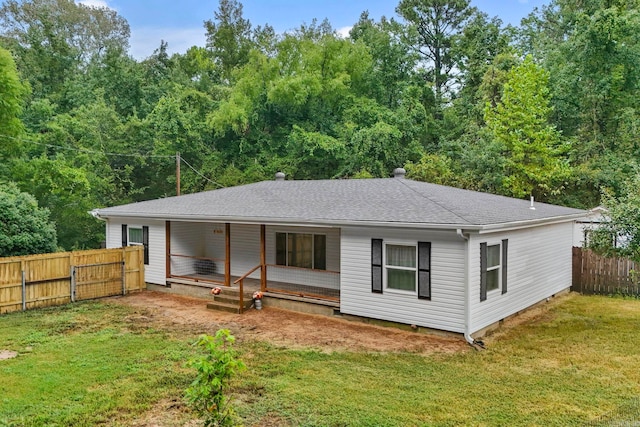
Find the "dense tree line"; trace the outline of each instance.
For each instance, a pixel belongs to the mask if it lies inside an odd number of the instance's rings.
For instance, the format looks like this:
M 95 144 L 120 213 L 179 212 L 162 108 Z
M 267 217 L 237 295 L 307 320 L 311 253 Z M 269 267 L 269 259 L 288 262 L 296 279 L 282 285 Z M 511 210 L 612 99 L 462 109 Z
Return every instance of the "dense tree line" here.
M 92 208 L 166 196 L 175 194 L 175 153 L 179 151 L 190 167 L 182 167 L 183 193 L 270 179 L 277 170 L 294 179 L 385 177 L 397 166 L 405 166 L 411 178 L 517 197 L 534 196 L 539 200 L 579 207 L 596 207 L 605 189 L 609 201 L 624 196 L 631 186 L 624 183 L 634 174 L 640 149 L 637 130 L 640 126 L 640 0 L 552 0 L 513 28 L 471 6 L 469 0 L 400 0 L 395 16 L 372 20 L 365 10 L 346 38 L 340 37 L 328 21 L 308 23 L 281 35 L 268 25 L 256 26 L 243 17 L 241 2 L 224 0 L 205 24 L 206 46 L 194 46 L 184 53 L 169 55 L 164 41 L 150 57 L 139 62 L 128 55 L 129 25 L 113 10 L 80 5 L 71 0 L 6 0 L 0 10 L 0 182 L 12 182 L 49 210 L 58 230 L 58 244 L 67 249 L 97 246 L 104 228 L 86 213 Z

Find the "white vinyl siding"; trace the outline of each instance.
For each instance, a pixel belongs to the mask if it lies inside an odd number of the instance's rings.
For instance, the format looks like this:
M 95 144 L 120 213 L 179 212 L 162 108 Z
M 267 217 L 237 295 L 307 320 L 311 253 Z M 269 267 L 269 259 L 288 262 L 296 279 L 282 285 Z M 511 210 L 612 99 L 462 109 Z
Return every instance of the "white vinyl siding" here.
M 224 274 L 224 266 L 226 238 L 225 233 L 226 225 L 223 223 L 181 222 L 171 221 L 171 253 L 175 254 L 209 258 L 215 258 L 217 274 Z M 260 225 L 253 225 L 231 224 L 230 228 L 231 246 L 231 276 L 241 276 L 260 263 Z M 249 277 L 260 277 L 258 271 Z
M 231 272 L 232 276 L 242 276 L 250 270 L 260 264 L 260 225 L 231 224 L 231 229 L 230 233 L 231 241 Z M 260 270 L 256 270 L 250 277 L 255 278 L 260 278 Z
M 176 222 L 172 221 L 170 225 L 171 236 L 170 237 L 170 252 L 174 255 L 183 255 L 204 257 L 208 256 L 205 249 L 205 241 L 213 236 L 209 231 L 208 224 L 183 222 Z M 224 244 L 224 234 L 221 239 Z
M 471 234 L 469 244 L 469 295 L 471 311 L 471 325 L 470 329 L 472 333 L 520 311 L 571 286 L 573 223 L 568 222 L 558 224 L 546 225 L 507 232 L 484 234 Z M 500 242 L 504 239 L 508 239 L 508 261 L 507 266 L 508 290 L 504 295 L 500 292 L 488 292 L 486 301 L 480 301 L 480 243 L 485 242 L 490 246 Z
M 456 235 L 455 231 L 446 232 L 384 228 L 370 228 L 346 227 L 341 230 L 340 268 L 341 274 L 341 292 L 340 309 L 342 313 L 348 314 L 461 333 L 464 332 L 464 318 L 465 248 L 464 241 Z M 418 241 L 431 242 L 431 300 L 419 299 L 415 293 L 395 292 L 385 289 L 382 294 L 371 292 L 371 239 L 378 238 L 395 245 L 416 246 Z
M 117 248 L 122 246 L 122 224 L 127 224 L 127 229 L 134 228 L 142 230 L 143 226 L 149 226 L 149 264 L 145 266 L 145 282 L 150 283 L 164 285 L 166 284 L 166 276 L 165 271 L 166 267 L 165 256 L 165 221 L 149 220 L 137 218 L 119 218 L 108 220 L 106 229 L 107 233 L 106 238 L 106 244 L 107 248 Z

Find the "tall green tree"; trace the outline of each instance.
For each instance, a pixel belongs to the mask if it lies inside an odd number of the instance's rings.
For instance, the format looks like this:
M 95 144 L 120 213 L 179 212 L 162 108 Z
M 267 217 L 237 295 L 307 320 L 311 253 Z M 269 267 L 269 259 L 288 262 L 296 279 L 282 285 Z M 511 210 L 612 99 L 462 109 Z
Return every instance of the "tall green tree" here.
M 11 157 L 15 155 L 20 145 L 18 138 L 23 134 L 24 128 L 23 124 L 20 118 L 22 111 L 25 96 L 28 92 L 28 87 L 21 82 L 15 63 L 9 51 L 0 48 L 0 155 L 0 159 L 4 162 Z
M 600 186 L 618 189 L 632 168 L 631 160 L 640 156 L 640 145 L 635 130 L 639 126 L 640 64 L 640 2 L 636 0 L 556 0 L 527 18 L 520 29 L 520 48 L 534 55 L 550 74 L 551 103 L 554 108 L 552 119 L 564 136 L 574 140 L 570 157 L 578 174 L 573 177 L 576 187 L 570 192 L 579 196 L 582 204 L 595 205 L 600 195 Z
M 460 55 L 459 68 L 460 73 L 457 77 L 459 88 L 455 101 L 456 114 L 475 121 L 478 125 L 482 123 L 485 98 L 484 87 L 485 77 L 490 69 L 495 66 L 496 60 L 499 56 L 511 53 L 509 34 L 502 27 L 502 22 L 497 18 L 490 19 L 485 13 L 478 12 L 474 14 L 462 31 L 457 47 Z M 466 120 L 461 120 L 461 126 L 467 126 Z
M 527 18 L 521 30 L 521 47 L 535 56 L 551 74 L 552 102 L 555 108 L 554 118 L 565 135 L 569 137 L 575 136 L 584 142 L 580 148 L 582 160 L 603 151 L 618 151 L 621 142 L 630 143 L 627 132 L 638 110 L 638 93 L 640 89 L 640 14 L 640 2 L 621 0 L 596 0 L 585 2 L 574 0 L 555 0 L 548 6 Z
M 6 0 L 0 8 L 0 43 L 10 50 L 19 58 L 18 67 L 30 83 L 36 96 L 60 96 L 67 80 L 90 62 L 92 58 L 103 55 L 109 48 L 118 47 L 127 50 L 130 31 L 127 21 L 111 9 L 87 6 L 77 3 L 73 0 Z
M 469 0 L 401 0 L 396 9 L 397 13 L 407 22 L 410 42 L 423 61 L 426 68 L 426 80 L 432 84 L 435 95 L 437 108 L 442 108 L 445 103 L 455 81 L 454 77 L 460 68 L 459 63 L 460 58 L 456 46 L 457 39 L 468 21 L 475 12 L 475 8 L 471 7 Z
M 344 145 L 346 138 L 342 121 L 346 112 L 361 93 L 367 73 L 371 65 L 371 58 L 364 45 L 337 37 L 334 33 L 313 24 L 293 34 L 287 34 L 277 45 L 277 54 L 273 57 L 268 57 L 256 50 L 252 52 L 250 61 L 237 74 L 238 78 L 227 99 L 220 102 L 219 107 L 208 115 L 208 122 L 216 133 L 218 149 L 225 154 L 229 164 L 240 165 L 255 170 L 255 165 L 271 163 L 273 168 L 286 166 L 286 172 L 295 176 L 297 170 L 309 178 L 322 178 L 339 173 L 334 167 L 341 150 L 327 146 L 332 140 Z M 331 156 L 321 159 L 327 162 L 327 168 L 313 168 L 314 173 L 298 164 L 307 160 L 300 157 L 301 153 L 320 153 L 315 149 L 321 149 Z
M 396 22 L 387 20 L 384 16 L 379 23 L 370 18 L 368 12 L 363 12 L 359 20 L 350 31 L 350 38 L 355 41 L 363 43 L 367 46 L 373 60 L 372 69 L 367 75 L 367 83 L 366 94 L 388 108 L 397 108 L 402 99 L 403 90 L 417 78 L 415 70 L 419 56 L 411 51 L 411 47 L 404 43 L 400 35 L 403 28 Z
M 67 250 L 93 248 L 97 248 L 104 237 L 103 225 L 90 216 L 88 212 L 99 204 L 91 188 L 89 171 L 71 165 L 63 158 L 52 160 L 44 158 L 36 158 L 26 162 L 17 162 L 12 171 L 13 175 L 20 183 L 20 187 L 23 191 L 28 190 L 39 201 L 39 205 L 47 209 L 47 213 L 51 212 L 50 217 L 55 223 L 58 230 L 58 242 L 61 247 Z
M 243 17 L 243 7 L 241 3 L 235 0 L 220 0 L 219 6 L 218 10 L 214 12 L 214 20 L 208 20 L 204 23 L 206 31 L 207 43 L 207 47 L 210 51 L 217 65 L 220 67 L 223 81 L 229 83 L 232 81 L 232 76 L 233 70 L 241 66 L 247 62 L 249 58 L 248 54 L 253 45 L 251 38 L 251 23 Z
M 56 241 L 56 232 L 55 225 L 49 220 L 49 211 L 44 208 L 40 208 L 32 195 L 20 191 L 14 183 L 0 184 L 0 257 L 24 255 L 55 252 L 57 248 Z
M 500 102 L 493 108 L 488 102 L 485 111 L 485 119 L 488 131 L 493 139 L 501 145 L 506 164 L 503 186 L 507 194 L 517 197 L 533 195 L 540 199 L 548 199 L 557 189 L 552 185 L 565 172 L 561 160 L 561 136 L 549 122 L 551 108 L 549 104 L 548 73 L 536 64 L 531 56 L 527 56 L 521 64 L 511 69 L 507 76 Z

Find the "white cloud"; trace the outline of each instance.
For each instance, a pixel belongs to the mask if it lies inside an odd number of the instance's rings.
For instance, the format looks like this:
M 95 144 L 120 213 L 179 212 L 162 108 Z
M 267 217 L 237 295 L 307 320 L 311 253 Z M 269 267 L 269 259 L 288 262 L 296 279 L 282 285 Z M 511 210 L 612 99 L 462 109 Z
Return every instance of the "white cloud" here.
M 80 0 L 76 3 L 82 4 L 86 6 L 100 8 L 104 8 L 113 9 L 108 4 L 106 0 Z
M 354 27 L 352 26 L 345 26 L 347 27 L 343 27 L 336 30 L 337 33 L 340 37 L 345 38 L 349 37 L 351 29 Z
M 191 46 L 199 46 L 204 47 L 206 43 L 205 29 L 201 28 L 159 28 L 148 27 L 144 28 L 132 28 L 130 40 L 130 53 L 135 59 L 140 60 L 147 58 L 159 47 L 162 39 L 168 43 L 168 52 L 169 54 L 186 52 Z

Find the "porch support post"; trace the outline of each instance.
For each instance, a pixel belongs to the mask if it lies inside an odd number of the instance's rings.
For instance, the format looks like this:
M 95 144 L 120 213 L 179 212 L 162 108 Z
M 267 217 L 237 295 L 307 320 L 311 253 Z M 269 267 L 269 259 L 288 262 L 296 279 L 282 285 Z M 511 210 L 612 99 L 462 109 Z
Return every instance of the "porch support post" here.
M 165 249 L 166 253 L 165 260 L 166 263 L 165 268 L 165 274 L 167 278 L 171 278 L 171 261 L 170 257 L 171 251 L 171 221 L 165 221 Z
M 225 223 L 225 286 L 231 286 L 231 278 L 230 257 L 231 256 L 230 245 L 231 241 L 230 236 L 230 223 Z
M 266 261 L 266 227 L 263 223 L 260 227 L 260 250 L 261 280 L 261 290 L 263 293 L 266 289 L 267 276 Z

